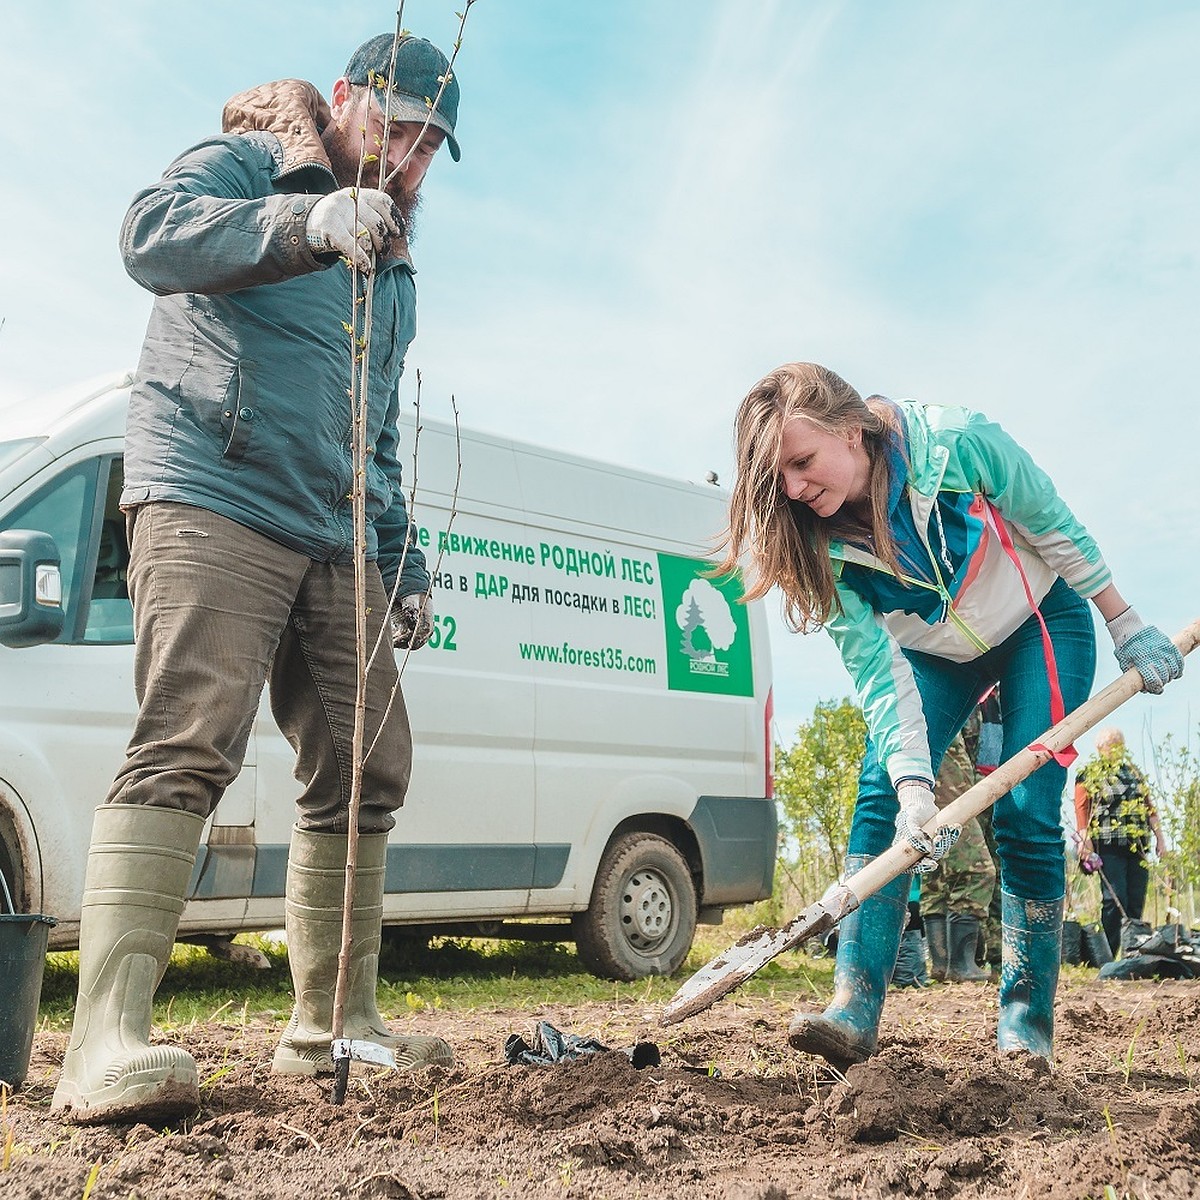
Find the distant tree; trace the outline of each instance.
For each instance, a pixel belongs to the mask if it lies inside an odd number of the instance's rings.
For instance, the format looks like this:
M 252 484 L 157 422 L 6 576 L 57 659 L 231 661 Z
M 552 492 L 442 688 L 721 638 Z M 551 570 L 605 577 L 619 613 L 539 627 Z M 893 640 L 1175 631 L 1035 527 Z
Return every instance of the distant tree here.
M 812 899 L 839 875 L 847 849 L 851 820 L 857 795 L 857 784 L 865 749 L 866 725 L 860 709 L 848 700 L 818 702 L 810 720 L 798 726 L 795 743 L 788 749 L 777 745 L 775 765 L 775 794 L 782 807 L 783 839 L 780 856 L 781 866 L 807 900 Z
M 1153 756 L 1155 782 L 1154 797 L 1169 849 L 1160 869 L 1169 885 L 1175 890 L 1187 888 L 1192 919 L 1195 915 L 1194 889 L 1200 884 L 1200 756 L 1188 742 L 1168 734 L 1154 745 Z

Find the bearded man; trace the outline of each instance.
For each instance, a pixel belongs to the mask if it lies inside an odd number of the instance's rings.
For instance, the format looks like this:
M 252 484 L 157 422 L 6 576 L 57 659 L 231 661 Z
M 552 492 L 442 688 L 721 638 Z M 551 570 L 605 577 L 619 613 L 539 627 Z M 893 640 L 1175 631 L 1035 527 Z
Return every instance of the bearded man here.
M 131 203 L 120 236 L 126 270 L 155 300 L 130 401 L 122 501 L 131 545 L 129 580 L 136 630 L 135 683 L 140 709 L 126 759 L 94 821 L 81 919 L 79 991 L 74 1026 L 53 1106 L 78 1121 L 164 1121 L 195 1110 L 199 1102 L 195 1060 L 181 1048 L 149 1044 L 153 995 L 170 955 L 204 824 L 241 768 L 262 692 L 268 684 L 274 718 L 296 752 L 297 808 L 286 877 L 286 923 L 296 1005 L 274 1057 L 273 1070 L 302 1076 L 331 1072 L 332 1015 L 347 850 L 357 663 L 352 519 L 351 344 L 346 330 L 370 280 L 374 290 L 366 409 L 367 637 L 372 646 L 387 619 L 396 645 L 418 648 L 431 633 L 430 575 L 410 536 L 398 458 L 398 385 L 415 329 L 415 288 L 407 241 L 421 180 L 443 141 L 456 161 L 459 88 L 445 56 L 427 40 L 383 34 L 359 47 L 326 103 L 313 85 L 293 79 L 256 88 L 225 106 L 225 133 L 189 149 Z M 409 784 L 411 736 L 392 655 L 379 655 L 368 676 L 365 745 L 374 745 L 362 777 L 358 864 L 345 1036 L 388 1045 L 403 1068 L 453 1061 L 441 1039 L 394 1036 L 382 1021 L 375 1000 L 387 836 Z

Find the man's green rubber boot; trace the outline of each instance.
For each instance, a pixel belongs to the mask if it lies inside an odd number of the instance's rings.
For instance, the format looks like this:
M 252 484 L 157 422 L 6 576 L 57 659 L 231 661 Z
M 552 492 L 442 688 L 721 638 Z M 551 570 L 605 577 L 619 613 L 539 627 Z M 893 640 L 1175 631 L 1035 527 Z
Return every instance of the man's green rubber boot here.
M 992 978 L 989 972 L 978 967 L 975 958 L 979 938 L 980 924 L 978 918 L 960 913 L 948 913 L 946 919 L 949 947 L 949 958 L 946 976 L 946 982 L 989 982 Z
M 925 931 L 930 960 L 930 977 L 939 982 L 944 982 L 947 976 L 948 960 L 948 918 L 946 914 L 937 914 L 929 915 L 922 912 L 922 919 Z
M 834 996 L 822 1015 L 797 1014 L 789 1026 L 789 1043 L 796 1049 L 820 1056 L 841 1072 L 873 1055 L 877 1048 L 879 1022 L 889 980 L 895 967 L 912 878 L 904 873 L 871 896 L 840 923 L 834 980 Z M 847 879 L 873 860 L 867 856 L 851 856 L 846 863 Z
M 201 817 L 178 810 L 140 805 L 105 804 L 96 811 L 81 912 L 79 986 L 73 1029 L 51 1110 L 82 1123 L 140 1121 L 154 1126 L 184 1116 L 200 1107 L 196 1064 L 182 1048 L 149 1044 L 153 996 L 169 960 L 204 824 Z
M 1054 1004 L 1060 965 L 1064 897 L 1046 901 L 1025 900 L 1002 890 L 1002 966 L 999 990 L 998 1048 L 1003 1053 L 1029 1052 L 1050 1062 L 1053 1046 Z
M 275 1073 L 312 1076 L 333 1073 L 331 1050 L 334 997 L 341 940 L 347 835 L 315 833 L 294 829 L 289 853 L 285 914 L 287 944 L 296 1000 L 291 1017 L 275 1052 L 272 1068 Z M 350 967 L 343 1034 L 349 1040 L 371 1041 L 392 1050 L 401 1071 L 432 1065 L 452 1066 L 454 1056 L 446 1042 L 436 1037 L 391 1034 L 377 1008 L 376 995 L 382 921 L 387 834 L 359 835 Z

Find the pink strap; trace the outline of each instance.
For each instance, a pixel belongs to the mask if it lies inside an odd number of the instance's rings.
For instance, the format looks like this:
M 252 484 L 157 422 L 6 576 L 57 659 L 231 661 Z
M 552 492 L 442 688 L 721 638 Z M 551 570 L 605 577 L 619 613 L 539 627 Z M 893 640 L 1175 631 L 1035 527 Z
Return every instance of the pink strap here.
M 1035 601 L 1027 578 L 1004 521 L 995 506 L 988 502 L 1002 546 L 1016 567 L 1021 578 L 1028 603 L 1040 625 L 1050 693 L 1051 721 L 1054 726 L 1065 718 L 1065 706 L 1061 691 L 1053 645 L 1043 617 Z M 1074 744 L 1056 752 L 1038 741 L 1026 747 L 1031 751 L 1049 753 L 1054 761 L 1065 768 L 1070 766 L 1078 757 L 1078 752 Z

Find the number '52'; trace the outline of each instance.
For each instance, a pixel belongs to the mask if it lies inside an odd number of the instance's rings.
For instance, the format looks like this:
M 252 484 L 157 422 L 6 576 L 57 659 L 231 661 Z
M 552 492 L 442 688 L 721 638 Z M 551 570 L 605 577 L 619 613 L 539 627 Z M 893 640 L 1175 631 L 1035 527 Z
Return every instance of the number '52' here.
M 454 651 L 458 649 L 455 638 L 457 626 L 455 618 L 449 615 L 435 614 L 432 632 L 427 644 L 430 648 Z

